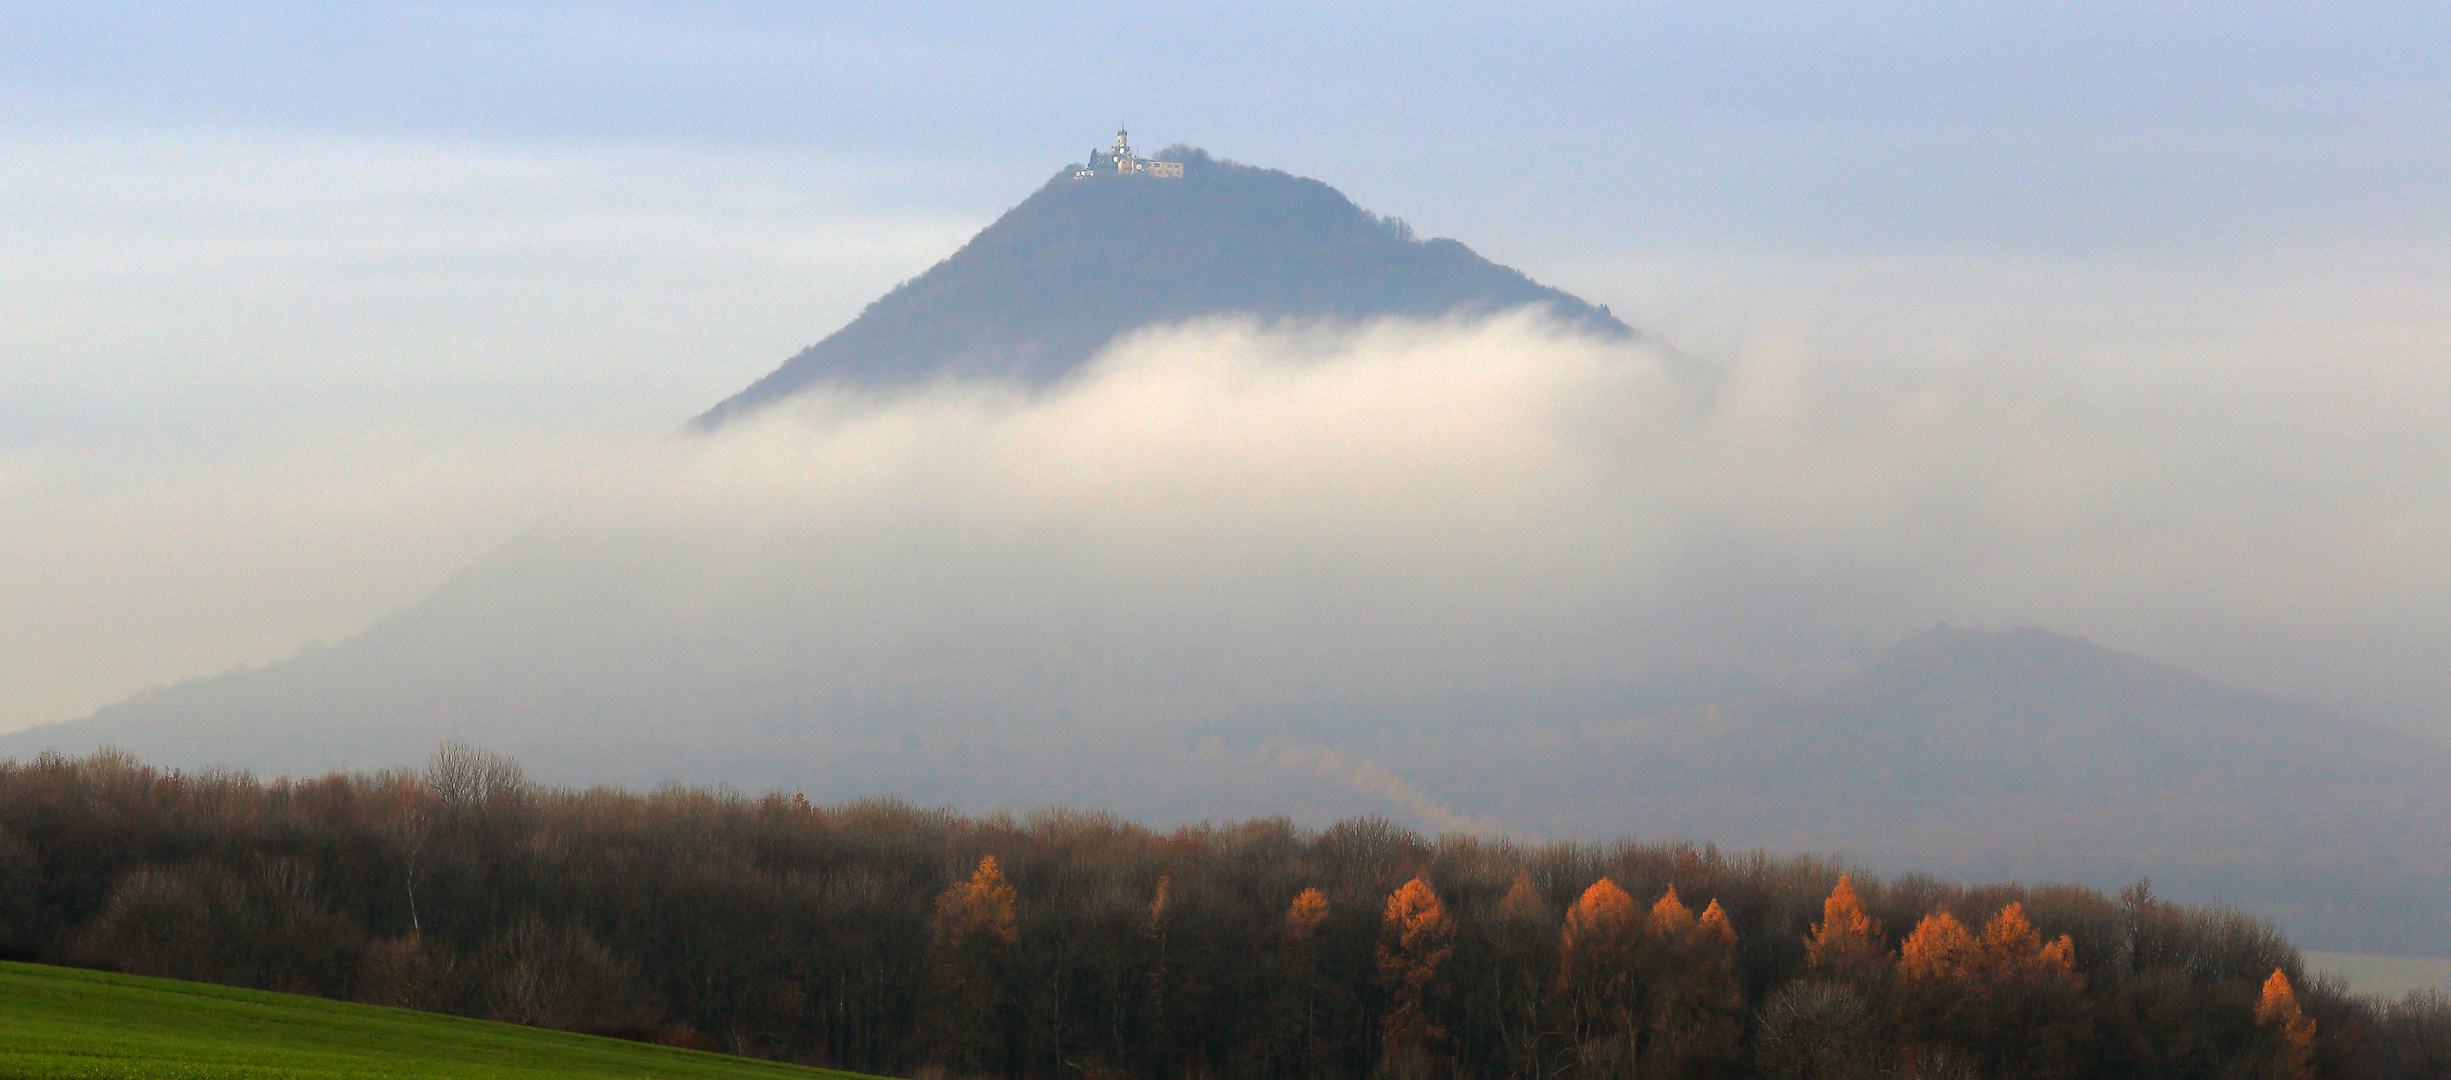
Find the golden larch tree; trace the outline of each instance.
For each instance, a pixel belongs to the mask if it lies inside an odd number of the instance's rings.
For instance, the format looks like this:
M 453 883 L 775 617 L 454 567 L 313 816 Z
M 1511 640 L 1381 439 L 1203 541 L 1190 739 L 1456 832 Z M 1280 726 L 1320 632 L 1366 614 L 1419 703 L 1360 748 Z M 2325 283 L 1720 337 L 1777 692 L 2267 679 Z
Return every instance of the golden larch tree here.
M 1295 897 L 1289 906 L 1284 919 L 1284 935 L 1290 941 L 1307 940 L 1315 934 L 1328 915 L 1329 905 L 1319 889 L 1314 887 L 1305 889 Z
M 1825 900 L 1822 920 L 1813 926 L 1807 945 L 1808 962 L 1813 968 L 1836 973 L 1858 973 L 1872 970 L 1884 953 L 1881 924 L 1868 914 L 1849 877 L 1842 874 L 1835 888 Z
M 1149 924 L 1153 929 L 1162 926 L 1171 908 L 1171 900 L 1170 896 L 1171 880 L 1170 875 L 1160 875 L 1149 908 Z
M 2312 1065 L 2316 1020 L 2304 1015 L 2293 986 L 2281 969 L 2276 968 L 2263 985 L 2256 1015 L 2257 1023 L 2278 1035 L 2282 1043 L 2285 1063 L 2295 1080 L 2309 1080 L 2313 1075 Z
M 1628 1073 L 1633 1067 L 1642 1009 L 1641 961 L 1644 919 L 1635 899 L 1612 880 L 1604 877 L 1586 889 L 1566 913 L 1559 941 L 1558 1000 L 1564 1005 L 1577 1074 L 1603 1079 Z
M 2017 971 L 2038 955 L 2042 947 L 2039 933 L 2025 913 L 2021 903 L 2011 902 L 1987 922 L 1979 939 L 1979 966 L 1986 971 L 2006 973 Z
M 2043 946 L 2038 956 L 2038 964 L 2047 972 L 2056 972 L 2075 977 L 2075 945 L 2070 935 L 2063 934 L 2055 940 Z
M 1633 943 L 1636 931 L 1635 904 L 1631 896 L 1609 878 L 1603 877 L 1587 889 L 1567 911 L 1561 936 L 1561 963 L 1571 971 L 1612 964 L 1622 966 Z
M 1952 981 L 1970 976 L 1976 971 L 1979 951 L 1976 940 L 1950 912 L 1942 911 L 1924 917 L 1901 946 L 1898 975 L 1909 982 L 1932 983 Z
M 1899 985 L 1896 998 L 1901 1042 L 1910 1056 L 1937 1055 L 1971 1062 L 1986 1075 L 2072 1076 L 2089 1021 L 2081 992 L 2083 981 L 2074 969 L 2074 942 L 2066 936 L 2046 945 L 2020 903 L 2010 903 L 1986 921 L 1979 936 L 1970 932 L 1945 910 L 1926 917 L 1904 943 L 1898 963 Z
M 1693 912 L 1679 898 L 1675 888 L 1672 884 L 1652 908 L 1649 917 L 1649 929 L 1652 934 L 1664 940 L 1681 939 L 1695 924 Z
M 1737 1064 L 1741 1028 L 1736 1018 L 1744 1003 L 1735 970 L 1736 932 L 1723 907 L 1714 898 L 1697 919 L 1672 890 L 1654 906 L 1649 923 L 1653 936 L 1644 949 L 1644 977 L 1647 1006 L 1638 1059 L 1641 1075 L 1684 1076 L 1724 1075 Z
M 2001 979 L 2037 977 L 2082 982 L 2074 968 L 2074 941 L 2066 934 L 2051 943 L 2044 943 L 2020 903 L 2011 902 L 1987 923 L 1978 942 L 1977 968 L 1986 978 Z
M 1430 1053 L 1444 1033 L 1431 1019 L 1426 1000 L 1439 966 L 1451 953 L 1455 925 L 1427 881 L 1418 876 L 1391 894 L 1385 909 L 1377 958 L 1379 977 L 1389 996 L 1390 1007 L 1384 1023 L 1384 1045 L 1388 1059 L 1398 1072 L 1410 1072 L 1412 1064 Z
M 1697 922 L 1697 936 L 1702 942 L 1718 948 L 1728 948 L 1733 946 L 1737 939 L 1737 935 L 1730 920 L 1715 897 L 1709 903 Z
M 931 930 L 937 945 L 959 947 L 972 941 L 1004 946 L 1015 938 L 1015 891 L 1006 880 L 994 855 L 984 856 L 970 879 L 947 888 L 937 899 Z
M 969 1070 L 985 1066 L 996 1049 L 999 1029 L 1001 963 L 1016 937 L 1015 890 L 1006 880 L 994 855 L 984 857 L 969 879 L 950 886 L 937 897 L 930 927 L 928 1009 L 933 1045 L 956 1069 Z
M 1634 898 L 1605 876 L 1585 890 L 1565 915 L 1559 946 L 1559 986 L 1561 995 L 1578 1014 L 1585 1034 L 1621 1033 L 1631 1029 L 1633 1018 L 1632 982 L 1641 926 Z
M 1320 930 L 1330 914 L 1330 904 L 1318 888 L 1309 886 L 1296 895 L 1289 904 L 1282 922 L 1282 945 L 1278 955 L 1277 977 L 1283 992 L 1269 996 L 1272 1008 L 1267 1037 L 1270 1057 L 1277 1063 L 1275 1074 L 1296 1076 L 1320 1074 L 1329 1048 L 1320 1031 L 1322 982 L 1318 958 Z
M 1718 1011 L 1732 1012 L 1742 1006 L 1742 995 L 1735 974 L 1735 951 L 1738 935 L 1730 919 L 1717 900 L 1713 898 L 1687 934 L 1681 952 L 1692 973 L 1682 981 L 1694 1008 L 1705 1012 Z

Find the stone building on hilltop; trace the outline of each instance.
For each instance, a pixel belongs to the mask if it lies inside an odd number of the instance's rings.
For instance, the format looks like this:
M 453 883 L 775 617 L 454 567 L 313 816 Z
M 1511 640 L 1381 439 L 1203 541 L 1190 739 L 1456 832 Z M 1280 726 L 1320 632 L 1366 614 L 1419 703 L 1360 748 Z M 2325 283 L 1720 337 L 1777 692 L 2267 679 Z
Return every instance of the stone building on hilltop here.
M 1129 144 L 1127 129 L 1119 128 L 1114 146 L 1110 149 L 1092 149 L 1087 165 L 1077 168 L 1072 175 L 1073 180 L 1084 180 L 1099 176 L 1145 176 L 1155 178 L 1180 178 L 1184 176 L 1184 163 L 1150 160 L 1137 157 Z

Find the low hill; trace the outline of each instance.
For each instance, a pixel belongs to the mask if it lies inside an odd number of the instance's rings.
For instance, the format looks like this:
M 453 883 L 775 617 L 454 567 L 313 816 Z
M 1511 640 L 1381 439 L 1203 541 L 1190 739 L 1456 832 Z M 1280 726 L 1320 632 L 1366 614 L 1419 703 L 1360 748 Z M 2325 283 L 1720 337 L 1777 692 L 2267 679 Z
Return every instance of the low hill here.
M 1941 628 L 1908 638 L 1867 668 L 1817 693 L 1672 713 L 1621 726 L 1597 725 L 1477 755 L 1473 773 L 1448 772 L 1434 790 L 1505 820 L 1531 820 L 1576 835 L 1628 824 L 1740 846 L 1839 852 L 1885 869 L 2117 886 L 2149 875 L 2168 894 L 2239 904 L 2280 917 L 2302 942 L 2429 954 L 2451 950 L 2451 750 L 2392 730 L 2221 685 L 2079 639 L 2034 628 L 1999 631 Z
M 23 1078 L 196 1077 L 308 1080 L 321 1077 L 468 1078 L 539 1080 L 558 1077 L 763 1078 L 858 1080 L 859 1074 L 807 1068 L 598 1037 L 252 990 L 21 963 L 0 963 L 0 1074 Z

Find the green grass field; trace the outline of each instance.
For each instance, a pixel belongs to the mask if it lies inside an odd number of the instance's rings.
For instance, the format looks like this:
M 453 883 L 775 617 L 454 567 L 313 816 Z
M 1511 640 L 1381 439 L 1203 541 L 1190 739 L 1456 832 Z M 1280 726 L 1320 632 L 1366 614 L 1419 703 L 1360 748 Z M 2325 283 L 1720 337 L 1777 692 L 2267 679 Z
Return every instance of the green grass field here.
M 470 1078 L 624 1077 L 723 1080 L 814 1078 L 853 1080 L 857 1075 L 432 1014 L 232 988 L 18 963 L 0 963 L 0 1076 L 15 1078 L 314 1078 L 335 1077 Z

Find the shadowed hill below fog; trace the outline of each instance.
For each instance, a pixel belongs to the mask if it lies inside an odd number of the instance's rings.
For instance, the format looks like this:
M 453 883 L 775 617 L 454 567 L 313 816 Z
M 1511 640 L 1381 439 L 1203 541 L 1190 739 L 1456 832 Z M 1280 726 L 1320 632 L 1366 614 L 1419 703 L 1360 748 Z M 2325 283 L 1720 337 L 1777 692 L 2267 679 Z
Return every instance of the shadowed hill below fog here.
M 2451 749 L 2220 685 L 2047 631 L 1939 631 L 1913 637 L 1863 671 L 1815 694 L 1643 714 L 1637 685 L 1565 699 L 1518 698 L 1501 710 L 1430 697 L 1324 700 L 1297 693 L 1227 702 L 1126 686 L 1147 662 L 1074 663 L 1032 680 L 989 671 L 963 684 L 950 657 L 937 682 L 898 675 L 829 683 L 819 651 L 793 648 L 754 658 L 684 635 L 625 630 L 628 639 L 522 649 L 456 646 L 453 636 L 390 623 L 377 635 L 269 668 L 190 683 L 66 724 L 0 738 L 0 755 L 114 744 L 159 761 L 301 771 L 411 762 L 442 737 L 478 737 L 563 782 L 722 781 L 834 800 L 884 792 L 979 812 L 1067 803 L 1163 824 L 1279 812 L 1313 824 L 1356 813 L 1384 813 L 1416 826 L 1550 837 L 1690 837 L 1730 848 L 1838 854 L 1874 868 L 2119 887 L 2149 875 L 2166 896 L 2232 903 L 2274 916 L 2312 947 L 2440 955 L 2451 946 Z
M 1105 175 L 1074 181 L 1067 169 L 948 258 L 874 302 L 853 321 L 700 417 L 704 429 L 823 381 L 868 388 L 908 385 L 943 377 L 1014 377 L 1042 386 L 1073 370 L 1116 336 L 1139 327 L 1213 315 L 1354 321 L 1383 316 L 1428 318 L 1546 304 L 1558 320 L 1597 334 L 1628 335 L 1632 331 L 1605 310 L 1482 258 L 1455 239 L 1418 240 L 1399 219 L 1377 217 L 1323 182 L 1214 159 L 1198 150 L 1169 151 L 1187 167 L 1181 179 Z
M 1441 777 L 1428 787 L 1447 798 L 1479 793 L 1478 807 L 1503 820 L 1536 819 L 1571 834 L 1599 834 L 1628 822 L 1742 846 L 1845 852 L 1879 867 L 2116 885 L 2149 875 L 2169 893 L 2221 899 L 2281 915 L 2300 936 L 2410 951 L 2451 951 L 2451 748 L 2240 690 L 2066 636 L 2031 628 L 2001 632 L 1941 628 L 1910 638 L 1863 671 L 1811 696 L 1690 711 L 1629 727 L 1580 729 Z

